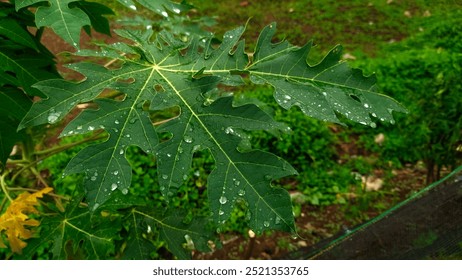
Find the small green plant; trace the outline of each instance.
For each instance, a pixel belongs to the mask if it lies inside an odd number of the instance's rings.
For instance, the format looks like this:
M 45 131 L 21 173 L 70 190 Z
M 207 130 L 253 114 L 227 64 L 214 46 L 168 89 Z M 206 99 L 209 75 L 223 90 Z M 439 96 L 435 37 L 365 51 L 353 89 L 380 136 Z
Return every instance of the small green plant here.
M 0 232 L 16 257 L 33 258 L 42 250 L 50 252 L 53 258 L 82 258 L 95 259 L 118 258 L 141 259 L 157 257 L 156 250 L 164 245 L 178 258 L 189 258 L 191 248 L 206 252 L 215 240 L 214 233 L 224 227 L 237 205 L 245 207 L 245 219 L 252 230 L 258 234 L 268 230 L 281 230 L 296 233 L 290 196 L 286 189 L 273 185 L 276 180 L 298 173 L 286 160 L 269 152 L 253 149 L 247 133 L 254 131 L 287 133 L 287 125 L 274 120 L 256 101 L 241 104 L 219 89 L 245 86 L 245 82 L 273 87 L 275 101 L 284 109 L 298 107 L 305 115 L 324 121 L 342 123 L 341 118 L 375 127 L 377 122 L 394 122 L 392 111 L 405 112 L 395 100 L 376 92 L 374 77 L 366 77 L 340 60 L 342 47 L 334 47 L 319 64 L 311 65 L 306 62 L 313 44 L 294 46 L 285 41 L 273 43 L 277 25 L 273 22 L 262 30 L 253 50 L 249 52 L 241 38 L 246 28 L 239 27 L 225 33 L 221 41 L 209 37 L 209 33 L 185 34 L 147 28 L 140 30 L 116 30 L 119 39 L 113 43 L 98 43 L 98 49 L 83 49 L 80 44 L 81 28 L 90 34 L 90 26 L 98 32 L 109 33 L 108 23 L 104 15 L 112 13 L 106 6 L 93 2 L 65 0 L 1 2 L 0 58 L 7 62 L 1 64 L 1 98 L 10 103 L 2 103 L 1 114 L 12 121 L 2 125 L 1 143 L 2 169 L 1 185 L 5 198 L 1 208 L 16 206 L 19 196 L 15 198 L 15 191 L 38 192 L 38 185 L 27 188 L 13 188 L 21 176 L 34 175 L 50 192 L 49 184 L 36 168 L 37 164 L 48 157 L 82 144 L 88 144 L 72 157 L 62 173 L 64 177 L 80 174 L 79 184 L 66 195 L 55 185 L 55 193 L 42 199 L 40 226 L 34 238 L 30 235 L 13 236 L 0 221 Z M 73 54 L 80 62 L 66 66 L 85 78 L 78 82 L 62 79 L 54 69 L 52 57 L 39 40 L 44 28 L 50 28 L 76 50 Z M 168 20 L 192 8 L 186 4 L 163 0 L 153 1 L 119 1 L 132 11 L 141 5 Z M 60 129 L 59 137 L 85 136 L 76 142 L 49 147 L 39 146 L 54 128 Z M 188 204 L 188 196 L 206 198 L 206 214 L 194 210 L 194 205 Z M 212 161 L 199 161 L 197 170 L 190 171 L 197 153 L 207 153 Z M 196 186 L 188 184 L 191 173 L 207 174 L 207 180 L 196 180 Z M 133 176 L 146 176 L 142 188 L 132 185 Z M 44 61 L 23 60 L 29 51 L 31 57 L 45 56 Z M 130 161 L 133 153 L 143 154 L 143 160 Z M 18 144 L 20 152 L 10 155 L 13 145 Z M 20 103 L 20 115 L 10 109 Z M 18 238 L 24 239 L 20 246 L 12 242 Z M 13 33 L 5 31 L 14 27 L 18 31 Z M 38 28 L 34 34 L 28 28 Z
M 382 160 L 397 160 L 402 163 L 415 162 L 423 160 L 428 171 L 427 178 L 427 183 L 440 179 L 442 167 L 453 169 L 459 165 L 461 161 L 460 153 L 462 122 L 460 93 L 462 89 L 460 78 L 462 74 L 462 56 L 460 52 L 461 22 L 460 11 L 455 11 L 441 16 L 436 16 L 425 26 L 423 31 L 402 42 L 387 48 L 388 52 L 387 59 L 376 59 L 370 62 L 368 68 L 377 72 L 379 89 L 402 101 L 410 113 L 405 119 L 401 116 L 397 116 L 397 125 L 392 127 L 380 126 L 377 131 L 385 134 L 385 140 L 379 151 L 376 144 L 368 144 L 373 151 L 380 153 Z M 440 34 L 435 41 L 435 34 Z

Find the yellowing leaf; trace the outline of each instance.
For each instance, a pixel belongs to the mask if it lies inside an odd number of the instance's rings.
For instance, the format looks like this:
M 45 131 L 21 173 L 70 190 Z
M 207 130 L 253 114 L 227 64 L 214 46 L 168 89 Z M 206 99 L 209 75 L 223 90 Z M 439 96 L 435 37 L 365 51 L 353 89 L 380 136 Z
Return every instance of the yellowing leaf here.
M 22 240 L 32 237 L 32 231 L 25 226 L 34 227 L 40 225 L 39 221 L 29 218 L 28 214 L 34 214 L 38 213 L 37 209 L 34 207 L 38 205 L 37 198 L 41 198 L 45 194 L 51 192 L 52 188 L 47 187 L 42 190 L 32 194 L 26 192 L 21 194 L 14 200 L 11 203 L 2 216 L 0 216 L 0 233 L 6 232 L 5 233 L 10 245 L 12 252 L 17 253 L 21 253 L 23 248 L 28 244 Z M 5 248 L 7 247 L 3 242 L 3 238 L 0 238 L 0 247 Z

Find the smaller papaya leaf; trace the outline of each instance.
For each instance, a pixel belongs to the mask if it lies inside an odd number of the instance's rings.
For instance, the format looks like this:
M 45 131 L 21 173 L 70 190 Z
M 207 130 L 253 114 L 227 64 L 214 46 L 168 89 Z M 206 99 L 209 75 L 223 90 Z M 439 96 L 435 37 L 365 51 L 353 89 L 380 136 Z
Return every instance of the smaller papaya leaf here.
M 51 192 L 52 188 L 48 187 L 34 193 L 22 193 L 12 201 L 4 213 L 0 217 L 0 247 L 5 248 L 6 246 L 3 241 L 3 235 L 6 235 L 10 248 L 13 253 L 21 254 L 22 250 L 28 245 L 25 241 L 33 236 L 33 232 L 28 227 L 36 227 L 40 225 L 40 222 L 28 216 L 32 214 L 39 214 L 39 211 L 35 207 L 39 205 L 38 198 L 42 198 L 44 194 Z
M 213 232 L 207 225 L 209 222 L 207 218 L 195 217 L 191 222 L 185 223 L 185 215 L 179 210 L 169 211 L 144 207 L 138 207 L 132 209 L 129 215 L 130 227 L 130 241 L 127 246 L 126 258 L 135 259 L 145 259 L 149 257 L 150 250 L 147 248 L 153 248 L 153 246 L 145 247 L 148 242 L 146 236 L 152 233 L 157 233 L 160 239 L 165 241 L 168 249 L 179 259 L 191 259 L 191 248 L 186 248 L 185 244 L 189 242 L 193 243 L 195 249 L 204 252 L 210 251 L 209 242 L 215 239 Z
M 80 48 L 80 41 L 81 29 L 85 28 L 89 34 L 89 27 L 93 26 L 96 31 L 110 35 L 109 25 L 107 20 L 103 15 L 113 14 L 112 10 L 102 4 L 77 0 L 16 0 L 15 5 L 16 11 L 29 6 L 38 6 L 35 15 L 35 21 L 37 28 L 45 27 L 49 27 L 58 35 L 69 44 L 78 49 Z
M 5 164 L 15 143 L 21 140 L 25 135 L 23 131 L 17 132 L 17 129 L 20 122 L 32 105 L 32 101 L 21 91 L 19 89 L 6 87 L 0 87 L 0 163 Z
M 108 19 L 103 15 L 114 15 L 114 11 L 108 7 L 99 3 L 93 2 L 82 1 L 78 1 L 70 4 L 70 9 L 74 5 L 83 11 L 87 14 L 89 18 L 91 23 L 91 27 L 97 32 L 111 36 L 110 25 Z M 86 31 L 90 36 L 90 30 L 89 26 L 84 26 Z
M 91 25 L 90 19 L 86 13 L 77 7 L 70 8 L 70 4 L 80 0 L 49 0 L 45 1 L 41 0 L 15 0 L 15 9 L 18 11 L 22 8 L 44 2 L 46 2 L 46 5 L 40 5 L 37 9 L 35 14 L 36 24 L 37 28 L 46 27 L 52 28 L 54 32 L 71 45 L 77 48 L 80 46 L 80 35 L 82 27 Z
M 16 20 L 9 18 L 0 18 L 0 36 L 3 36 L 12 41 L 26 47 L 36 50 L 38 50 L 37 44 L 31 34 L 24 29 Z
M 28 258 L 32 258 L 39 247 L 46 243 L 51 244 L 51 252 L 54 259 L 67 259 L 75 255 L 81 255 L 87 259 L 108 259 L 115 251 L 115 242 L 119 237 L 121 226 L 120 216 L 103 211 L 97 213 L 89 211 L 88 207 L 81 205 L 81 197 L 78 197 L 66 206 L 64 213 L 55 213 L 55 215 L 51 215 L 42 221 L 38 238 L 31 239 L 29 244 L 24 251 L 24 257 Z
M 118 0 L 120 3 L 129 8 L 136 11 L 137 9 L 136 2 L 148 9 L 156 13 L 165 17 L 168 17 L 171 12 L 175 14 L 179 14 L 187 11 L 194 7 L 190 5 L 183 1 L 181 3 L 177 3 L 173 1 L 167 0 L 158 0 L 154 1 L 150 0 Z
M 1 73 L 0 83 L 17 87 L 22 89 L 27 94 L 31 96 L 44 96 L 41 92 L 35 88 L 31 86 L 40 81 L 59 77 L 55 70 L 55 63 L 52 58 L 48 54 L 38 53 L 34 50 L 23 47 L 15 43 L 11 43 L 7 45 L 0 45 L 0 75 Z

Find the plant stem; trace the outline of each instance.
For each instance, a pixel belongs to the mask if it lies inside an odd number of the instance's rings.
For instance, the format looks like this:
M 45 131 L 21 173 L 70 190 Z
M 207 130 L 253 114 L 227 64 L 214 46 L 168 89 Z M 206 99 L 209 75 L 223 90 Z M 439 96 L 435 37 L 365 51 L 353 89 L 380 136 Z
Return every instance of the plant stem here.
M 103 132 L 100 132 L 89 138 L 84 139 L 79 141 L 51 148 L 46 150 L 40 151 L 35 152 L 35 155 L 44 155 L 44 156 L 33 161 L 31 161 L 17 172 L 13 175 L 12 181 L 15 181 L 19 174 L 28 169 L 29 169 L 35 165 L 39 162 L 55 154 L 56 154 L 73 147 L 88 142 L 95 141 L 101 139 L 102 139 L 107 136 L 102 135 L 104 136 L 99 135 Z
M 0 205 L 0 213 L 3 213 L 3 208 L 7 200 L 7 199 L 6 195 L 2 200 L 1 204 Z
M 9 201 L 13 201 L 13 200 L 9 194 L 8 191 L 7 186 L 5 181 L 5 177 L 8 175 L 8 171 L 6 171 L 1 175 L 0 179 L 0 183 L 3 193 L 4 191 L 5 196 Z
M 39 151 L 37 151 L 33 154 L 38 155 L 48 155 L 45 157 L 55 154 L 73 147 L 84 143 L 102 139 L 106 136 L 102 135 L 104 136 L 99 135 L 103 132 L 99 132 L 92 136 L 92 137 L 80 140 L 75 142 L 54 147 L 45 150 Z M 40 159 L 41 160 L 45 158 Z

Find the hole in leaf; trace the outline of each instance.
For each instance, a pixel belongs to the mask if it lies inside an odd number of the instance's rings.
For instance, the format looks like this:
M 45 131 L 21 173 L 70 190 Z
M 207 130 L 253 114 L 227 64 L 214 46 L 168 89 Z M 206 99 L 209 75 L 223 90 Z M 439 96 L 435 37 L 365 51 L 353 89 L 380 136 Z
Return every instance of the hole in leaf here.
M 117 82 L 120 83 L 131 84 L 135 82 L 135 79 L 133 78 L 130 78 L 126 79 L 118 79 Z
M 350 97 L 354 100 L 361 103 L 361 100 L 359 99 L 360 98 L 355 95 L 352 95 L 351 93 Z
M 164 92 L 165 90 L 161 84 L 156 84 L 154 87 L 154 88 L 156 91 L 157 92 Z

